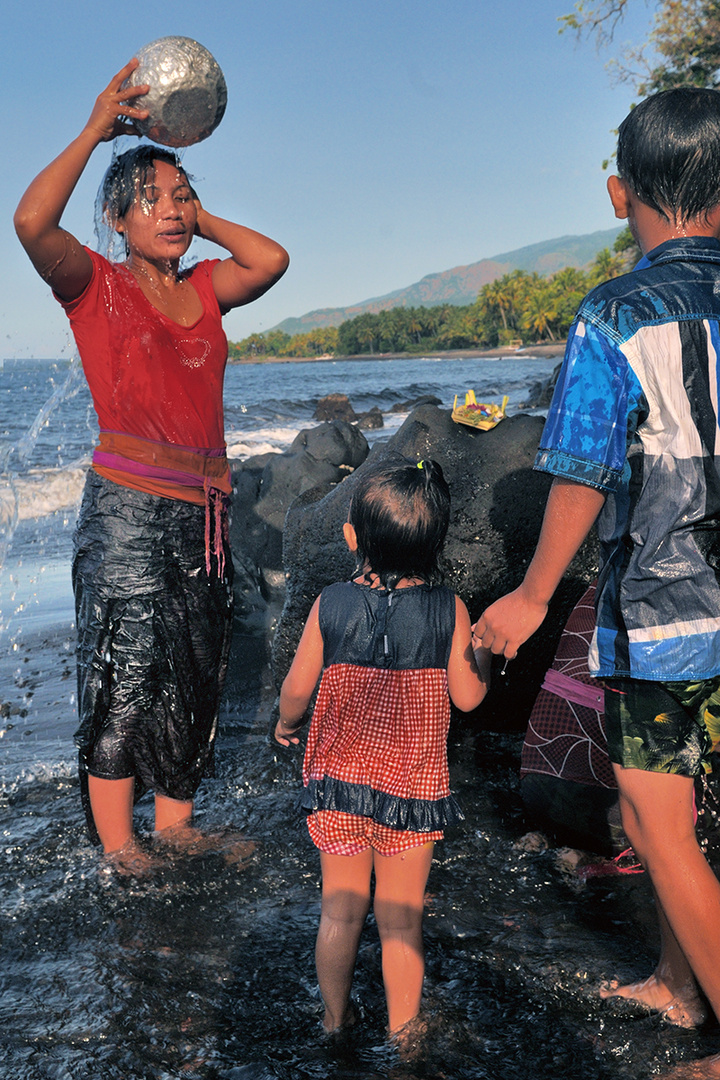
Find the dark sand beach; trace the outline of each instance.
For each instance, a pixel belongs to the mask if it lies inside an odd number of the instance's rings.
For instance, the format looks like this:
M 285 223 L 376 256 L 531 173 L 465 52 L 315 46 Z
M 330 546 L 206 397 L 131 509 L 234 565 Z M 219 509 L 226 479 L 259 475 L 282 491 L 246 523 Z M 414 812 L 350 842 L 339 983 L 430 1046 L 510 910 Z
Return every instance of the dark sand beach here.
M 502 357 L 506 358 L 530 356 L 540 358 L 563 357 L 565 341 L 530 345 L 511 349 L 507 347 L 488 349 L 474 349 L 439 351 L 432 351 L 427 354 L 440 359 L 489 359 Z M 341 362 L 406 359 L 414 359 L 426 354 L 409 353 L 380 353 L 330 357 L 326 356 L 288 357 L 271 356 L 267 357 L 247 357 L 230 359 L 230 364 L 263 363 L 308 363 L 329 360 Z

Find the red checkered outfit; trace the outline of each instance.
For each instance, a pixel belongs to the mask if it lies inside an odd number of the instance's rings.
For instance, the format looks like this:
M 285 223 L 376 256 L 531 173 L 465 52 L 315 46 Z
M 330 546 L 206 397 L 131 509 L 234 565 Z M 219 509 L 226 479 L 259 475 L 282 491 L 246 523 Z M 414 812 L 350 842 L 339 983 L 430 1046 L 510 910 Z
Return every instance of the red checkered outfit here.
M 329 853 L 352 855 L 371 847 L 387 856 L 443 837 L 443 826 L 461 820 L 462 814 L 450 793 L 446 745 L 451 713 L 446 674 L 455 622 L 455 596 L 448 588 L 420 585 L 392 592 L 349 581 L 326 588 L 320 597 L 319 620 L 324 649 L 324 671 L 317 697 L 304 760 L 304 808 L 309 811 L 309 832 L 316 846 Z

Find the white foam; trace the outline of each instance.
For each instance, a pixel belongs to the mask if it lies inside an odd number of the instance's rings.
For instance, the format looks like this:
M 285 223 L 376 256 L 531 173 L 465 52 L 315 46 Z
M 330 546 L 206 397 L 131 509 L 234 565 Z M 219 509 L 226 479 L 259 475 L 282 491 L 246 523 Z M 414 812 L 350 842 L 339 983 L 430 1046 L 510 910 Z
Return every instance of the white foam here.
M 17 513 L 19 521 L 33 519 L 49 515 L 59 510 L 76 508 L 80 500 L 86 473 L 86 466 L 62 469 L 31 469 L 22 477 L 14 478 L 13 483 L 17 498 Z
M 281 453 L 287 450 L 300 431 L 310 426 L 316 426 L 317 422 L 310 424 L 306 422 L 299 422 L 295 425 L 273 426 L 261 428 L 254 432 L 232 430 L 226 431 L 226 440 L 228 457 L 235 459 L 243 460 L 248 457 L 266 453 Z

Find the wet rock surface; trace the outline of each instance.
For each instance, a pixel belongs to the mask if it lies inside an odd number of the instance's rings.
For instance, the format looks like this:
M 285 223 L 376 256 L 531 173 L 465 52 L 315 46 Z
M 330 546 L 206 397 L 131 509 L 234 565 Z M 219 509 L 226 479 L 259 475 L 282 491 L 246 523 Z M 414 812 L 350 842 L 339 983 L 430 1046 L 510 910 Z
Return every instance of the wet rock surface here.
M 368 444 L 356 425 L 337 419 L 299 433 L 286 453 L 257 455 L 231 465 L 233 492 L 230 533 L 235 571 L 236 626 L 239 633 L 258 633 L 268 630 L 268 604 L 284 586 L 282 555 L 282 537 L 286 512 L 294 499 L 306 491 L 320 488 L 325 490 L 337 484 L 364 461 L 368 453 Z

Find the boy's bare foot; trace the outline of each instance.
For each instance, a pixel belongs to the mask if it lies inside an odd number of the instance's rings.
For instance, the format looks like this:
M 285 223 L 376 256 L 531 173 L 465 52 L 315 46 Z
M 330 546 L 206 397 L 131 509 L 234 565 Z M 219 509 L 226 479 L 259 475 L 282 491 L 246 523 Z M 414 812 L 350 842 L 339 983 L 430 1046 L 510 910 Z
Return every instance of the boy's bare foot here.
M 194 856 L 217 853 L 221 855 L 228 865 L 239 865 L 248 860 L 255 849 L 255 842 L 244 839 L 238 832 L 228 831 L 221 833 L 205 833 L 188 823 L 181 823 L 153 833 L 154 840 L 171 848 L 174 852 Z
M 685 1063 L 675 1067 L 670 1072 L 660 1074 L 660 1080 L 718 1080 L 720 1076 L 720 1055 L 715 1055 L 693 1062 Z
M 602 999 L 619 998 L 640 1004 L 653 1011 L 657 1011 L 665 1021 L 675 1026 L 688 1029 L 700 1026 L 707 1017 L 707 1011 L 692 983 L 686 984 L 675 993 L 654 974 L 642 981 L 621 986 L 616 979 L 602 985 L 599 992 Z

